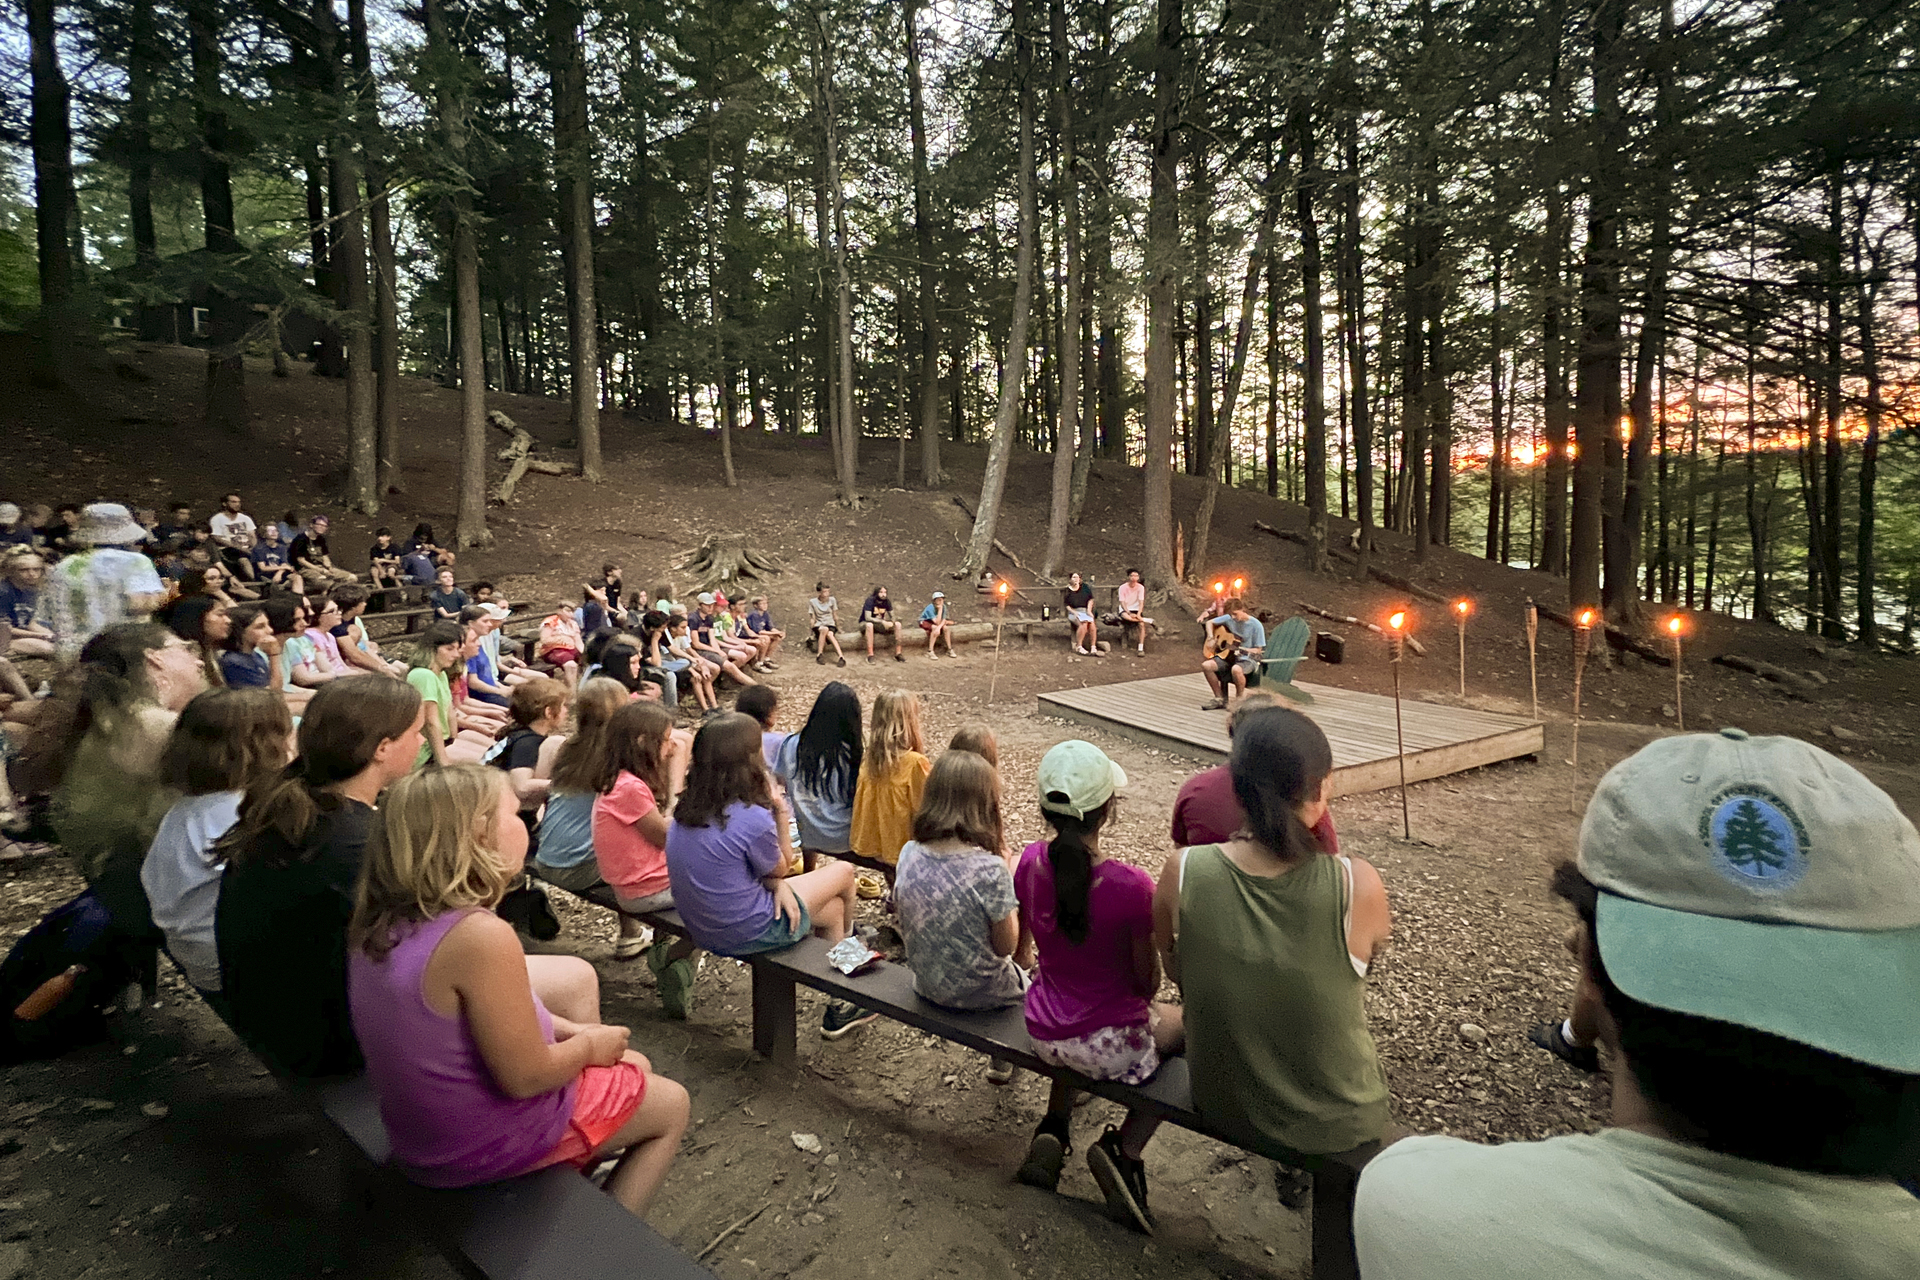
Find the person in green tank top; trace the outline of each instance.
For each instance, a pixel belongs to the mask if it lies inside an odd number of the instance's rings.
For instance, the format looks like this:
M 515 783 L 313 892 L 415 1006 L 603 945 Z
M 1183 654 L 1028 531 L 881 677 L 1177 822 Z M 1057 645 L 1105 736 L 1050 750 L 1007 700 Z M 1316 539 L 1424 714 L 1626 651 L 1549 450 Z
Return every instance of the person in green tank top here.
M 1229 764 L 1234 793 L 1246 813 L 1245 829 L 1227 842 L 1179 850 L 1164 867 L 1155 895 L 1156 937 L 1167 971 L 1183 990 L 1193 1102 L 1205 1119 L 1253 1150 L 1277 1145 L 1312 1155 L 1348 1150 L 1381 1139 L 1388 1126 L 1388 1089 L 1364 1013 L 1365 972 L 1389 940 L 1390 912 L 1378 873 L 1362 859 L 1322 855 L 1310 829 L 1324 815 L 1333 756 L 1323 731 L 1299 711 L 1276 707 L 1253 712 L 1236 725 Z M 1305 1190 L 1282 1187 L 1284 1198 Z

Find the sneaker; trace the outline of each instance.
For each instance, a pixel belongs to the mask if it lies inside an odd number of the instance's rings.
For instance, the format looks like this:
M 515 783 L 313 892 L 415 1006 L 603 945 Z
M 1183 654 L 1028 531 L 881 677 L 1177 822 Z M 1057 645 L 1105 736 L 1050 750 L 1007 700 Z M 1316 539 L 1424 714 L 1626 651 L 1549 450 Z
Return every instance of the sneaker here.
M 864 1009 L 847 1001 L 834 1000 L 829 1002 L 823 1015 L 820 1034 L 822 1038 L 832 1040 L 841 1038 L 858 1027 L 880 1018 L 879 1012 Z
M 1597 1047 L 1575 1045 L 1565 1037 L 1563 1021 L 1534 1024 L 1527 1035 L 1533 1043 L 1547 1050 L 1577 1070 L 1590 1074 L 1598 1073 L 1599 1067 Z
M 928 655 L 929 660 L 933 660 L 938 658 L 938 653 L 934 651 L 930 651 Z
M 1109 1126 L 1101 1138 L 1088 1152 L 1088 1164 L 1105 1199 L 1108 1216 L 1113 1220 L 1145 1234 L 1153 1234 L 1154 1225 L 1147 1208 L 1143 1162 L 1127 1157 L 1121 1149 L 1119 1130 Z
M 690 1018 L 691 1000 L 696 974 L 693 958 L 689 957 L 673 961 L 658 974 L 656 986 L 665 1014 L 671 1019 L 684 1021 Z
M 872 654 L 866 654 L 866 662 L 872 665 L 875 661 L 875 656 Z
M 828 661 L 828 657 L 823 650 L 816 658 L 817 665 L 825 665 Z M 844 659 L 841 664 L 844 665 Z
M 1201 710 L 1221 710 L 1227 708 L 1227 701 L 1223 698 L 1216 698 L 1202 704 Z
M 1137 653 L 1143 656 L 1144 652 L 1144 644 L 1137 645 Z
M 1288 1167 L 1275 1163 L 1274 1168 L 1274 1179 L 1277 1198 L 1284 1207 L 1297 1210 L 1306 1205 L 1310 1199 L 1313 1187 L 1313 1175 L 1303 1170 Z
M 847 666 L 847 661 L 843 655 L 837 659 L 837 666 L 843 668 Z
M 1070 1147 L 1057 1135 L 1043 1130 L 1035 1134 L 1025 1159 L 1015 1174 L 1019 1183 L 1049 1191 L 1056 1191 Z
M 648 950 L 651 943 L 648 935 L 643 933 L 630 936 L 621 936 L 616 939 L 612 951 L 613 960 L 626 961 L 635 959 Z
M 906 662 L 904 655 L 900 652 L 896 650 L 893 656 L 894 660 L 902 663 Z
M 1003 1086 L 1011 1082 L 1017 1070 L 1013 1063 L 998 1059 L 991 1059 L 985 1078 L 989 1084 Z

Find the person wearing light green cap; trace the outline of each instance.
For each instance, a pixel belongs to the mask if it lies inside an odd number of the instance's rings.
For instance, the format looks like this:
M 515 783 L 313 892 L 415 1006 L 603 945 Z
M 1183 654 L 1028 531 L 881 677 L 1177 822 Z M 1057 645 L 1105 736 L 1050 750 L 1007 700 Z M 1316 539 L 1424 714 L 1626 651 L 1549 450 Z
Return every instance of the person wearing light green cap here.
M 1800 740 L 1727 731 L 1661 739 L 1609 771 L 1589 804 L 1575 861 L 1556 869 L 1552 889 L 1578 913 L 1576 1014 L 1596 1028 L 1612 1074 L 1612 1125 L 1598 1133 L 1487 1147 L 1443 1137 L 1408 1138 L 1369 1164 L 1358 1189 L 1353 1230 L 1364 1280 L 1740 1276 L 1744 1280 L 1906 1280 L 1920 1274 L 1920 1201 L 1896 1180 L 1920 1176 L 1920 836 L 1887 795 L 1846 763 Z

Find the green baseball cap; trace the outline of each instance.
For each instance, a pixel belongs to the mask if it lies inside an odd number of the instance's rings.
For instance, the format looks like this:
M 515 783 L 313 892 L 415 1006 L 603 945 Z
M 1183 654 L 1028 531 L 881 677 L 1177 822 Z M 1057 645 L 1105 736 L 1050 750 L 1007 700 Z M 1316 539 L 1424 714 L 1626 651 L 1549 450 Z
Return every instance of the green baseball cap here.
M 1651 1006 L 1762 1031 L 1895 1072 L 1920 1074 L 1920 835 L 1887 794 L 1845 762 L 1799 739 L 1726 730 L 1657 740 L 1607 772 L 1587 808 L 1579 841 L 1578 868 L 1600 889 L 1595 938 L 1610 978 L 1626 994 Z
M 1080 818 L 1106 804 L 1116 791 L 1127 786 L 1126 773 L 1097 747 L 1083 740 L 1069 740 L 1053 746 L 1043 757 L 1038 769 L 1037 784 L 1040 806 L 1044 811 L 1061 813 Z

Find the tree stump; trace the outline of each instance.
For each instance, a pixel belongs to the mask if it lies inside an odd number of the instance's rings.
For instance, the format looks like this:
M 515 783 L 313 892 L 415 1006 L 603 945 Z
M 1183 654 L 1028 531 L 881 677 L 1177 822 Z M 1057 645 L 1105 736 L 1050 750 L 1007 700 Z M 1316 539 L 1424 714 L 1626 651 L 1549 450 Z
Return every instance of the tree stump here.
M 777 556 L 746 544 L 740 535 L 715 535 L 707 538 L 676 565 L 677 570 L 691 575 L 703 587 L 746 582 L 761 583 L 784 572 L 785 565 Z

